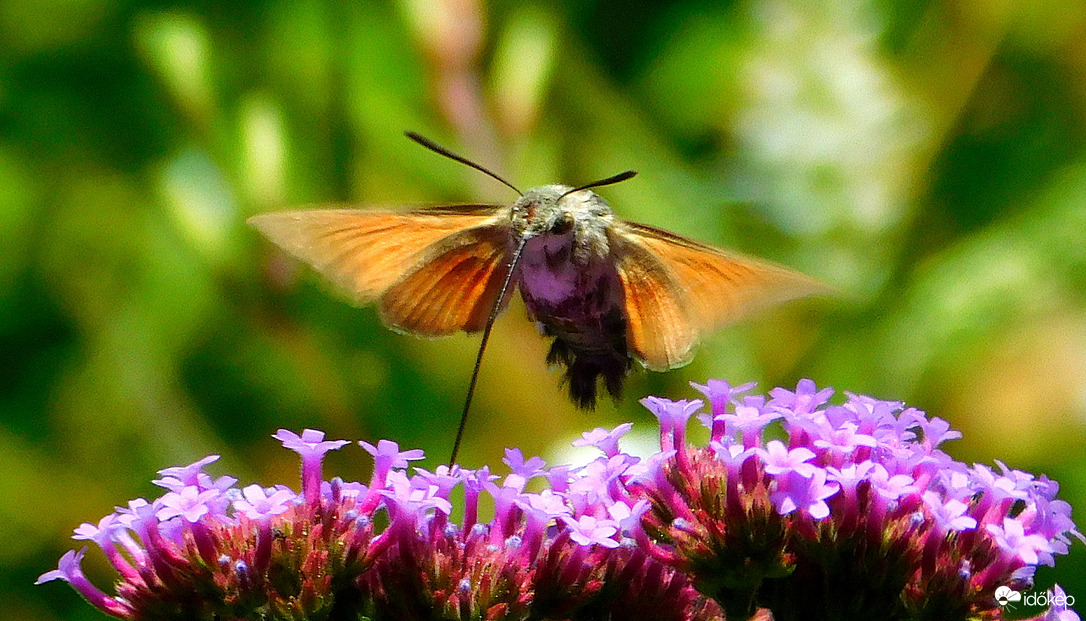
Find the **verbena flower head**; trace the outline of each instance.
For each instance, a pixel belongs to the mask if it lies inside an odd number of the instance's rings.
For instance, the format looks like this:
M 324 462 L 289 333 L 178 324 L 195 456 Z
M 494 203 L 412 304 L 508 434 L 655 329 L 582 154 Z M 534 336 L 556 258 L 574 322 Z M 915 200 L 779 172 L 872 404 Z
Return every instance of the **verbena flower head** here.
M 1018 590 L 1028 587 L 1038 564 L 1053 564 L 1053 555 L 1068 552 L 1069 535 L 1081 538 L 1070 518 L 1070 506 L 1055 498 L 1056 486 L 1050 481 L 999 465 L 999 470 L 957 462 L 937 447 L 961 436 L 944 421 L 897 403 L 847 393 L 843 405 L 827 405 L 833 393 L 805 379 L 793 390 L 776 388 L 766 397 L 736 397 L 727 385 L 700 387 L 710 399 L 712 415 L 701 420 L 710 430 L 709 446 L 697 447 L 663 438 L 662 445 L 677 452 L 627 484 L 631 497 L 647 497 L 652 505 L 641 524 L 647 532 L 643 548 L 688 574 L 701 592 L 716 599 L 729 618 L 748 618 L 759 607 L 771 609 L 775 619 L 964 619 L 1002 617 L 993 592 L 1002 584 Z M 665 437 L 678 405 L 659 399 L 645 404 L 664 421 Z M 766 421 L 781 419 L 781 439 L 761 440 Z
M 552 466 L 510 448 L 503 459 L 511 474 L 443 466 L 429 471 L 409 466 L 424 455 L 386 440 L 360 444 L 376 462 L 369 484 L 322 479 L 321 459 L 349 443 L 325 440 L 322 431 L 280 432 L 275 436 L 302 457 L 301 489 L 252 485 L 237 490 L 233 477 L 213 479 L 203 471 L 216 457 L 159 472 L 166 494 L 152 501 L 137 499 L 96 523 L 79 526 L 75 539 L 94 541 L 118 573 L 111 595 L 92 585 L 79 568 L 86 548 L 68 554 L 38 581 L 65 580 L 101 611 L 122 619 L 715 619 L 773 615 L 774 619 L 1000 619 L 996 586 L 1026 587 L 1037 564 L 1051 564 L 1076 535 L 1067 504 L 1055 499 L 1056 483 L 999 465 L 997 470 L 955 462 L 937 447 L 958 435 L 944 422 L 898 404 L 850 394 L 842 405 L 826 405 L 832 393 L 805 381 L 794 390 L 774 389 L 768 397 L 740 395 L 754 388 L 712 381 L 702 388 L 711 408 L 701 419 L 711 431 L 708 446 L 691 446 L 684 440 L 688 419 L 703 408 L 701 401 L 644 400 L 661 419 L 661 451 L 644 461 L 620 451 L 619 440 L 630 426 L 589 431 L 575 444 L 598 447 L 602 455 L 584 467 Z M 1078 619 L 1067 607 L 1052 607 L 1045 618 Z M 493 505 L 493 519 L 480 522 L 480 501 Z M 450 498 L 461 487 L 464 503 L 455 509 Z
M 65 554 L 56 570 L 44 573 L 38 581 L 66 580 L 99 610 L 122 619 L 462 619 L 599 618 L 708 619 L 718 617 L 719 607 L 697 592 L 682 573 L 655 560 L 624 539 L 621 523 L 608 512 L 607 487 L 562 467 L 546 472 L 542 458 L 525 459 L 518 449 L 509 450 L 504 461 L 513 471 L 502 480 L 484 468 L 472 471 L 455 466 L 409 472 L 409 462 L 424 457 L 420 450 L 401 451 L 395 442 L 359 443 L 376 461 L 369 485 L 320 478 L 322 456 L 349 443 L 325 440 L 321 431 L 280 431 L 274 436 L 302 457 L 301 490 L 251 485 L 238 490 L 232 478 L 214 481 L 201 469 L 217 458 L 211 456 L 187 467 L 163 469 L 161 482 L 169 491 L 153 502 L 137 499 L 97 523 L 80 525 L 74 538 L 93 540 L 119 573 L 111 595 L 87 581 L 79 567 L 87 547 Z M 557 488 L 577 486 L 580 491 L 524 492 L 527 482 L 548 473 L 562 476 Z M 462 485 L 466 491 L 459 524 L 452 522 L 451 493 Z M 478 522 L 480 497 L 488 495 L 496 510 L 490 522 Z

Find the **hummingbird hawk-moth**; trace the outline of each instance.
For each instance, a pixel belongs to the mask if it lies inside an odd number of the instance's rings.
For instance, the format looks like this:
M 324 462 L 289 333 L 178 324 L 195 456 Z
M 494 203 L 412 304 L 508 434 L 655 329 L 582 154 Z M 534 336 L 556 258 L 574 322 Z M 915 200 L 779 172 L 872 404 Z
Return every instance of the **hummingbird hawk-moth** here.
M 511 206 L 461 205 L 399 210 L 365 209 L 320 209 L 266 213 L 248 221 L 284 250 L 316 269 L 358 304 L 377 303 L 382 321 L 394 330 L 424 337 L 446 336 L 459 332 L 484 332 L 450 461 L 455 462 L 490 328 L 518 287 L 528 312 L 545 337 L 552 337 L 547 363 L 565 367 L 564 380 L 573 403 L 582 408 L 594 407 L 600 385 L 616 399 L 635 361 L 653 371 L 663 371 L 687 364 L 701 335 L 754 310 L 819 291 L 821 284 L 787 268 L 718 249 L 653 227 L 616 218 L 608 204 L 591 189 L 625 180 L 637 174 L 631 170 L 584 186 L 548 185 L 521 191 L 491 171 L 410 131 L 408 137 L 429 149 L 488 174 L 522 195 Z

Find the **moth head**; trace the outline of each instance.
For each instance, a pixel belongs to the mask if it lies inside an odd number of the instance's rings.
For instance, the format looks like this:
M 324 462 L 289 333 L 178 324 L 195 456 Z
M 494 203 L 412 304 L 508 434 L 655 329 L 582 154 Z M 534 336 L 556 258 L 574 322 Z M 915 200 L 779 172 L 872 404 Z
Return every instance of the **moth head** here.
M 590 190 L 555 184 L 528 189 L 514 204 L 512 210 L 512 226 L 517 235 L 530 238 L 542 235 L 567 235 L 588 227 L 596 227 L 606 224 L 599 219 L 611 217 L 612 211 L 603 199 Z

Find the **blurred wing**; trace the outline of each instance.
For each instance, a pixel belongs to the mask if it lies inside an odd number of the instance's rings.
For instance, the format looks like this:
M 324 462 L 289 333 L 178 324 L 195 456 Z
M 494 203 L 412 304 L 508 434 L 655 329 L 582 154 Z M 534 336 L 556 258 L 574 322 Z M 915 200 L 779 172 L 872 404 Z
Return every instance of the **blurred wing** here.
M 617 274 L 622 285 L 627 322 L 627 345 L 633 354 L 649 369 L 660 371 L 681 366 L 689 362 L 697 337 L 697 332 L 685 307 L 685 297 L 678 284 L 660 260 L 637 239 L 624 234 L 620 234 L 611 240 L 612 252 L 616 259 Z
M 316 269 L 358 305 L 382 298 L 382 315 L 395 327 L 414 332 L 416 323 L 408 320 L 402 304 L 386 304 L 387 294 L 395 285 L 410 281 L 417 285 L 400 290 L 418 295 L 429 262 L 447 255 L 453 257 L 457 252 L 476 257 L 476 263 L 457 261 L 457 275 L 480 276 L 485 272 L 477 257 L 505 254 L 509 239 L 506 208 L 488 205 L 466 205 L 415 210 L 401 213 L 375 210 L 324 209 L 262 214 L 249 219 L 250 223 L 281 248 Z M 451 315 L 421 332 L 428 335 L 449 334 L 463 328 L 475 328 L 474 314 L 461 313 L 466 323 L 460 327 L 449 323 L 457 318 Z M 418 302 L 440 303 L 440 297 L 432 293 Z M 448 297 L 449 304 L 463 303 L 463 298 Z M 469 273 L 468 265 L 475 265 L 477 269 Z
M 511 237 L 507 225 L 481 226 L 454 234 L 433 244 L 416 267 L 388 289 L 380 299 L 379 307 L 383 320 L 393 328 L 423 336 L 444 336 L 460 330 L 474 332 L 482 330 L 496 303 L 509 266 L 511 251 Z
M 628 316 L 627 336 L 630 349 L 650 369 L 661 371 L 688 363 L 700 335 L 765 307 L 825 290 L 824 286 L 810 278 L 786 268 L 740 255 L 723 251 L 646 225 L 616 221 L 611 233 Z

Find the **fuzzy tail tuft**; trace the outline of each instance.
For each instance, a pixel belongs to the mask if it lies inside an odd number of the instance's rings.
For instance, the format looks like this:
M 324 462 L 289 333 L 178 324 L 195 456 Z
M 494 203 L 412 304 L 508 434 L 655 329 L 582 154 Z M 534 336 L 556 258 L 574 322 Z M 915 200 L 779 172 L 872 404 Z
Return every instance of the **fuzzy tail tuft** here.
M 546 358 L 549 365 L 564 365 L 566 369 L 562 382 L 568 386 L 571 399 L 578 408 L 588 410 L 595 409 L 600 383 L 616 401 L 621 397 L 624 381 L 632 366 L 632 361 L 625 352 L 611 351 L 600 351 L 586 352 L 577 350 L 561 339 L 555 339 Z

